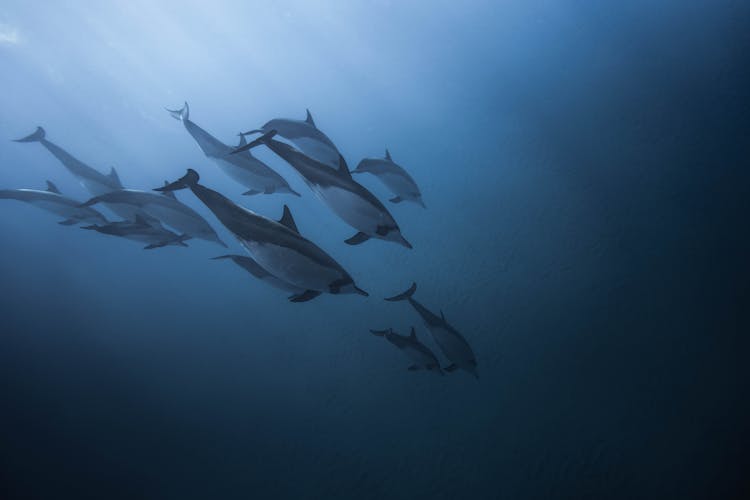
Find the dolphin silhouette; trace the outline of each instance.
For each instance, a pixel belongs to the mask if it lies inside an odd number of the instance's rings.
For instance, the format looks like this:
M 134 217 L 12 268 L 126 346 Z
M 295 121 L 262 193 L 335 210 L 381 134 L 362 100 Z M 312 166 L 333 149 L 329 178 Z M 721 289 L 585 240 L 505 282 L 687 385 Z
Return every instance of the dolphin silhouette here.
M 138 208 L 179 232 L 197 238 L 217 243 L 225 247 L 227 246 L 219 237 L 207 221 L 191 208 L 182 203 L 172 196 L 165 196 L 147 191 L 127 189 L 114 191 L 92 198 L 80 206 L 87 207 L 100 203 L 111 203 L 131 205 Z
M 205 156 L 212 159 L 230 178 L 250 189 L 243 194 L 248 195 L 280 193 L 287 193 L 300 196 L 297 192 L 291 189 L 286 180 L 264 163 L 250 154 L 244 155 L 231 155 L 233 148 L 223 143 L 190 120 L 188 103 L 185 101 L 183 108 L 176 110 L 167 109 L 171 116 L 181 121 L 186 129 L 198 144 Z
M 397 301 L 408 300 L 411 305 L 421 317 L 427 327 L 430 331 L 439 347 L 452 364 L 443 370 L 451 372 L 459 368 L 467 371 L 478 378 L 476 358 L 470 346 L 461 334 L 446 321 L 442 313 L 439 317 L 430 311 L 412 297 L 416 290 L 417 286 L 414 282 L 409 289 L 398 295 L 384 299 L 388 301 Z
M 264 133 L 276 130 L 279 136 L 289 140 L 308 156 L 322 163 L 334 168 L 338 168 L 339 158 L 340 153 L 331 140 L 321 131 L 316 126 L 308 108 L 305 120 L 278 118 L 270 120 L 257 130 Z
M 356 168 L 352 172 L 352 174 L 369 173 L 375 176 L 397 196 L 388 200 L 393 203 L 399 203 L 403 201 L 412 201 L 426 208 L 420 191 L 414 179 L 407 173 L 405 169 L 393 161 L 387 148 L 384 158 L 366 158 L 360 161 Z
M 435 355 L 430 349 L 417 339 L 414 327 L 411 327 L 411 332 L 409 336 L 400 335 L 396 333 L 390 328 L 386 330 L 370 330 L 371 333 L 377 336 L 383 337 L 406 355 L 411 360 L 413 364 L 407 368 L 411 371 L 423 369 L 436 372 L 442 375 L 444 374 Z
M 83 226 L 81 229 L 94 230 L 103 234 L 117 236 L 139 242 L 148 243 L 143 249 L 153 249 L 171 245 L 187 247 L 188 245 L 183 243 L 191 237 L 185 234 L 179 235 L 170 231 L 162 226 L 157 221 L 146 219 L 137 214 L 135 221 L 121 221 L 113 222 L 103 225 L 97 225 Z
M 339 156 L 339 169 L 335 170 L 311 158 L 290 145 L 273 139 L 276 132 L 272 130 L 251 142 L 234 150 L 235 153 L 247 150 L 259 145 L 264 144 L 293 167 L 300 174 L 311 189 L 343 220 L 359 232 L 345 242 L 351 245 L 358 245 L 373 237 L 398 243 L 408 248 L 412 248 L 411 244 L 403 237 L 396 221 L 379 200 L 369 191 L 352 178 L 343 156 Z
M 0 190 L 0 199 L 10 199 L 24 202 L 49 212 L 62 216 L 65 219 L 58 223 L 64 225 L 71 225 L 83 222 L 92 223 L 107 223 L 107 219 L 100 213 L 94 209 L 80 206 L 80 202 L 62 195 L 56 186 L 48 179 L 46 191 L 30 189 L 8 189 Z
M 219 193 L 198 183 L 200 177 L 194 169 L 188 169 L 187 174 L 173 183 L 155 190 L 163 192 L 189 188 L 214 214 L 227 229 L 234 234 L 258 264 L 274 276 L 303 290 L 311 296 L 323 293 L 356 293 L 367 296 L 366 292 L 358 288 L 351 277 L 334 259 L 313 243 L 300 235 L 289 209 L 285 205 L 282 218 L 278 222 L 257 214 L 234 203 Z

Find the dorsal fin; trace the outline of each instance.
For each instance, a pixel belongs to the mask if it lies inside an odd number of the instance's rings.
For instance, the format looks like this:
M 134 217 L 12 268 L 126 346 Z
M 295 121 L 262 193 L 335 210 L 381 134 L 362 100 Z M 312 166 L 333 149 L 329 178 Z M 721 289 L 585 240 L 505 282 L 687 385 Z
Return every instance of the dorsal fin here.
M 53 193 L 57 194 L 61 194 L 60 190 L 57 187 L 54 183 L 48 180 L 46 182 L 47 187 L 47 191 Z
M 415 329 L 412 325 L 410 335 L 410 339 L 415 340 L 417 340 Z
M 282 218 L 278 222 L 283 225 L 295 232 L 299 234 L 299 231 L 293 218 L 290 210 L 287 205 L 284 205 Z
M 122 185 L 118 174 L 114 167 L 111 167 L 110 174 L 109 172 L 108 177 L 112 179 L 121 189 Z
M 346 177 L 351 178 L 351 172 L 350 172 L 347 164 L 343 156 L 339 154 L 339 165 L 338 172 L 342 175 Z
M 306 109 L 306 117 L 305 122 L 314 127 L 316 126 L 314 122 L 313 118 L 309 110 L 310 109 Z
M 163 195 L 172 199 L 175 199 L 176 201 L 176 196 L 174 192 L 175 191 L 163 191 L 162 194 Z M 169 183 L 166 179 L 164 182 L 164 186 L 168 186 L 170 184 Z
M 240 133 L 240 138 L 239 143 L 237 147 L 245 146 L 248 143 L 244 134 Z
M 392 161 L 392 159 L 388 149 L 386 147 L 385 154 L 385 159 L 389 161 Z

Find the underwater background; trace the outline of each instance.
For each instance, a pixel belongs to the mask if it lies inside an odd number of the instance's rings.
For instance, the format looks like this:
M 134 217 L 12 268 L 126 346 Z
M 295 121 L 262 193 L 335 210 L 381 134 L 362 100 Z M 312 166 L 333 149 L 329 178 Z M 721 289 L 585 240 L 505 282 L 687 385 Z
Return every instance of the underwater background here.
M 750 430 L 747 369 L 749 81 L 750 3 L 743 1 L 711 1 L 223 2 L 30 2 L 3 0 L 0 14 L 0 188 L 41 188 L 51 179 L 64 194 L 85 201 L 89 196 L 59 162 L 39 145 L 10 142 L 44 126 L 49 139 L 103 173 L 115 165 L 126 188 L 153 189 L 195 168 L 204 184 L 257 212 L 277 220 L 288 203 L 302 233 L 336 258 L 371 296 L 327 295 L 298 305 L 230 263 L 209 259 L 227 251 L 202 240 L 145 252 L 133 242 L 56 224 L 59 218 L 22 203 L 2 200 L 0 207 L 0 495 L 4 498 L 310 498 L 488 499 L 501 498 L 732 498 L 750 494 L 746 463 Z M 355 232 L 319 202 L 287 164 L 262 147 L 256 153 L 303 195 L 240 196 L 244 189 L 221 172 L 164 108 L 177 108 L 190 103 L 191 119 L 228 144 L 237 144 L 237 134 L 277 117 L 304 119 L 306 107 L 353 167 L 363 157 L 382 156 L 386 147 L 418 182 L 427 207 L 385 202 L 392 195 L 373 177 L 358 179 L 387 204 L 414 250 L 375 240 L 353 247 L 342 242 Z M 413 324 L 421 341 L 435 346 L 420 319 L 407 304 L 381 300 L 405 289 L 417 281 L 417 298 L 432 311 L 442 310 L 477 354 L 479 380 L 461 371 L 444 376 L 409 370 L 402 354 L 367 330 L 392 327 L 404 335 Z M 206 217 L 235 254 L 243 249 L 194 196 L 181 190 L 176 196 Z

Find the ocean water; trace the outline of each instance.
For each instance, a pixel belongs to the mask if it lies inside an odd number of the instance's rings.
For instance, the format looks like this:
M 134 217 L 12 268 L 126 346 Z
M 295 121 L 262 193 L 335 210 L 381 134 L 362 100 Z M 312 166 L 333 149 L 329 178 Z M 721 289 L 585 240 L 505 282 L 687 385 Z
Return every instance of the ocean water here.
M 735 498 L 748 494 L 747 302 L 749 113 L 746 57 L 750 46 L 750 5 L 743 1 L 600 1 L 64 2 L 45 4 L 3 0 L 0 11 L 0 189 L 43 188 L 49 178 L 67 195 L 83 201 L 90 196 L 40 144 L 10 142 L 44 126 L 49 139 L 103 173 L 115 165 L 126 188 L 153 189 L 195 168 L 204 184 L 260 214 L 277 219 L 288 203 L 301 232 L 338 260 L 371 296 L 327 294 L 300 305 L 226 261 L 209 260 L 227 251 L 204 240 L 148 251 L 136 243 L 57 223 L 60 218 L 19 202 L 0 200 L 0 495 L 4 498 L 274 498 L 314 499 Z M 186 130 L 163 109 L 180 107 L 189 101 L 192 120 L 228 144 L 274 117 L 303 119 L 307 107 L 353 168 L 362 157 L 382 156 L 385 148 L 419 183 L 427 207 L 386 202 L 392 195 L 373 177 L 357 178 L 387 205 L 414 250 L 375 240 L 353 247 L 343 242 L 356 232 L 329 211 L 286 163 L 261 146 L 256 153 L 303 195 L 240 195 L 244 190 L 204 156 Z M 448 364 L 409 304 L 383 301 L 417 281 L 416 299 L 458 328 L 476 352 L 479 380 L 460 370 L 446 375 L 407 370 L 408 359 L 368 329 L 392 328 L 405 335 L 410 328 Z M 236 254 L 244 250 L 189 190 L 176 196 L 205 217 Z

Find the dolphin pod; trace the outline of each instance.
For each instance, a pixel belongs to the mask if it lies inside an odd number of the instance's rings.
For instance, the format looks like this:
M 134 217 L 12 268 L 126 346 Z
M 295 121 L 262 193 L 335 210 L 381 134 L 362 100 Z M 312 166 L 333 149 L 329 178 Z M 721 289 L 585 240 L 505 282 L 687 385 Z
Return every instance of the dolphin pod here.
M 303 294 L 295 299 L 312 298 L 322 293 L 338 294 L 343 293 L 355 293 L 367 296 L 366 292 L 357 287 L 349 274 L 331 257 L 311 241 L 301 236 L 289 210 L 285 205 L 282 217 L 278 222 L 255 213 L 236 204 L 216 191 L 199 184 L 200 176 L 194 169 L 188 169 L 186 175 L 174 182 L 155 191 L 172 191 L 188 188 L 194 193 L 229 231 L 233 233 L 257 263 L 269 272 L 280 279 L 304 290 Z
M 369 330 L 373 335 L 383 337 L 390 343 L 400 350 L 414 363 L 407 368 L 412 371 L 423 369 L 430 371 L 435 371 L 442 375 L 444 374 L 436 357 L 430 349 L 417 339 L 414 327 L 411 327 L 411 331 L 409 336 L 400 335 L 394 332 L 393 329 L 381 330 Z
M 285 161 L 300 174 L 311 189 L 343 220 L 359 231 L 345 242 L 351 245 L 358 245 L 372 238 L 376 238 L 394 242 L 411 249 L 412 245 L 402 236 L 400 229 L 394 218 L 377 198 L 368 190 L 353 180 L 343 156 L 339 155 L 339 169 L 333 169 L 311 158 L 288 144 L 273 139 L 277 131 L 271 130 L 253 141 L 235 149 L 233 153 L 239 153 L 253 148 L 261 144 L 265 145 Z
M 422 199 L 422 195 L 415 181 L 406 171 L 403 167 L 395 163 L 392 159 L 389 151 L 386 149 L 384 158 L 366 158 L 360 161 L 356 168 L 350 173 L 354 174 L 369 173 L 376 177 L 397 196 L 388 200 L 393 203 L 399 203 L 403 201 L 411 201 L 418 204 L 424 208 L 426 207 Z
M 223 143 L 190 120 L 189 103 L 185 102 L 183 108 L 176 110 L 167 110 L 171 116 L 182 122 L 185 128 L 193 138 L 206 156 L 211 159 L 231 178 L 249 189 L 243 194 L 247 195 L 281 193 L 287 193 L 299 196 L 278 173 L 250 154 L 244 155 L 232 155 L 234 148 Z
M 27 203 L 31 205 L 60 216 L 64 218 L 59 224 L 64 225 L 72 225 L 85 222 L 90 223 L 101 223 L 106 224 L 108 221 L 101 213 L 92 208 L 80 206 L 80 202 L 62 195 L 56 185 L 47 180 L 47 190 L 21 189 L 6 189 L 0 190 L 0 199 L 11 199 Z

